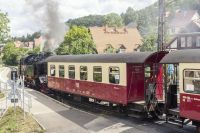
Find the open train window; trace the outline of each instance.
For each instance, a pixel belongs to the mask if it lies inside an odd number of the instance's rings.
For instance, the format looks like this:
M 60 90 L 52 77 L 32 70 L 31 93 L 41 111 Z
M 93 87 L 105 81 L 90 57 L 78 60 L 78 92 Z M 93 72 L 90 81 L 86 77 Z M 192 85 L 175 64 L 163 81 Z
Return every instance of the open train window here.
M 64 77 L 64 65 L 59 65 L 59 77 Z
M 70 65 L 68 68 L 68 75 L 69 73 L 68 77 L 71 79 L 75 79 L 75 66 L 74 65 Z
M 99 66 L 94 66 L 93 69 L 93 80 L 97 82 L 102 82 L 102 68 Z
M 55 76 L 56 72 L 55 73 L 56 69 L 55 71 L 55 65 L 50 65 L 50 76 Z
M 80 66 L 80 80 L 87 80 L 87 67 L 85 66 Z
M 110 83 L 119 84 L 120 80 L 120 74 L 119 67 L 109 67 L 109 81 Z
M 200 94 L 200 70 L 184 70 L 184 91 L 187 93 L 191 93 Z

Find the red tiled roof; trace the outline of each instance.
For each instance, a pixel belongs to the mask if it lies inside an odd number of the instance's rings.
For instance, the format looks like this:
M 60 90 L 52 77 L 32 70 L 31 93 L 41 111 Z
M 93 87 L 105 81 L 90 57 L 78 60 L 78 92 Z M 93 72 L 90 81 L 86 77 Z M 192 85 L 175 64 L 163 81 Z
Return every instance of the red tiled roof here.
M 105 27 L 91 27 L 89 28 L 96 46 L 98 53 L 104 53 L 104 51 L 107 47 L 108 44 L 110 44 L 113 48 L 117 50 L 118 49 L 123 45 L 125 48 L 126 46 L 126 52 L 133 52 L 134 50 L 135 49 L 139 47 L 137 46 L 142 44 L 142 38 L 137 28 L 120 28 L 114 29 L 116 28 L 108 28 L 107 26 L 105 31 Z

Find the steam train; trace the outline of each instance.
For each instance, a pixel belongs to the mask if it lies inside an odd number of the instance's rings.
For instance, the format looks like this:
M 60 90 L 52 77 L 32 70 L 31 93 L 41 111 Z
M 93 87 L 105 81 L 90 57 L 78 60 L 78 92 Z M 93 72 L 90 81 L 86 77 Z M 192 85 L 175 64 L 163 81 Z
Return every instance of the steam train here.
M 31 65 L 20 63 L 20 74 L 24 74 L 26 78 L 26 83 L 27 85 L 34 80 L 36 82 L 31 84 L 37 88 L 43 85 L 41 84 L 46 84 L 46 88 L 50 89 L 54 93 L 60 92 L 66 96 L 70 96 L 80 102 L 94 102 L 99 104 L 106 103 L 105 106 L 117 107 L 118 110 L 129 115 L 136 114 L 143 116 L 159 117 L 163 115 L 163 112 L 166 116 L 166 122 L 177 122 L 182 126 L 191 122 L 197 127 L 197 132 L 200 133 L 200 50 L 191 49 L 189 50 L 181 50 L 173 51 L 169 53 L 165 51 L 155 52 L 139 52 L 119 54 L 80 55 L 56 55 L 50 56 L 40 61 L 38 60 Z M 39 86 L 37 81 L 41 76 L 45 82 L 40 82 Z M 29 66 L 32 68 L 32 72 L 30 72 Z M 27 60 L 25 57 L 22 62 Z M 44 87 L 39 89 L 46 89 Z

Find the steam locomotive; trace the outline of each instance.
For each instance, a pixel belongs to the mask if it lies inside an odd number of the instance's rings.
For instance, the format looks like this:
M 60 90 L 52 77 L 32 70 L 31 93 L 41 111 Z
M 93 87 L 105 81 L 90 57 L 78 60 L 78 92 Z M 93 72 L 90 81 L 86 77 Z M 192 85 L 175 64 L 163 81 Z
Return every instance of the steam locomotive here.
M 47 53 L 33 54 L 31 54 L 24 57 L 20 59 L 19 68 L 19 75 L 24 75 L 25 79 L 25 86 L 27 86 L 33 88 L 37 90 L 42 90 L 47 87 L 47 62 L 46 64 L 45 59 L 53 54 L 49 52 L 45 52 Z
M 21 59 L 19 68 L 20 74 L 24 74 L 26 78 L 25 84 L 29 86 L 29 85 L 39 89 L 49 89 L 56 94 L 58 92 L 66 96 L 70 96 L 80 102 L 94 102 L 99 104 L 107 102 L 106 106 L 118 107 L 119 111 L 131 115 L 135 113 L 144 116 L 158 117 L 164 113 L 166 116 L 166 122 L 171 122 L 169 121 L 178 122 L 182 126 L 192 121 L 192 124 L 197 126 L 197 132 L 200 133 L 200 50 L 189 49 L 191 50 L 181 50 L 173 51 L 169 53 L 164 51 L 156 52 L 139 52 L 119 54 L 80 55 L 61 55 L 45 56 L 41 54 L 39 55 L 30 55 L 25 58 Z

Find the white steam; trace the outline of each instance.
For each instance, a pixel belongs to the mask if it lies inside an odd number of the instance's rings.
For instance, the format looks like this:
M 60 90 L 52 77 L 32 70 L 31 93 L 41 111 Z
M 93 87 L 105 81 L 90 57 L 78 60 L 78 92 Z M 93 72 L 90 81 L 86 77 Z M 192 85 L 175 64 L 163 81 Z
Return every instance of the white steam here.
M 34 18 L 38 20 L 38 26 L 42 26 L 42 36 L 44 40 L 42 45 L 41 46 L 41 51 L 48 51 L 53 52 L 53 50 L 55 50 L 64 39 L 64 35 L 65 35 L 67 29 L 65 23 L 61 23 L 60 20 L 59 7 L 59 3 L 54 0 L 26 0 L 26 3 L 28 7 L 31 7 L 31 10 Z

